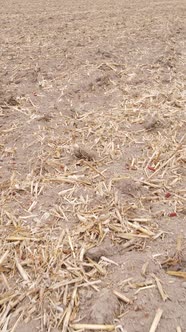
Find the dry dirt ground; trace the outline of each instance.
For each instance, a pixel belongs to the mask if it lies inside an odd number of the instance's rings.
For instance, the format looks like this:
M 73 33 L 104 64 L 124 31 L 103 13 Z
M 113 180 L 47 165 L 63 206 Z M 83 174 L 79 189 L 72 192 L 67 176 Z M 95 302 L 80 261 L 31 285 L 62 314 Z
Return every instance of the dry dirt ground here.
M 0 23 L 0 189 L 0 282 L 0 330 L 16 332 L 56 331 L 87 331 L 91 329 L 136 332 L 156 331 L 161 332 L 186 331 L 186 146 L 185 85 L 186 64 L 185 25 L 186 4 L 184 0 L 148 1 L 140 0 L 96 0 L 42 1 L 1 0 Z

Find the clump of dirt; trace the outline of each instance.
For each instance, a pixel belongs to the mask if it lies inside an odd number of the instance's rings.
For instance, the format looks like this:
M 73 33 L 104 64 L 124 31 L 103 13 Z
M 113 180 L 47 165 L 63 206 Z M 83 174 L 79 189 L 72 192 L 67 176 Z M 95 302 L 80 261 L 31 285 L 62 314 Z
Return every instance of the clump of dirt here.
M 81 159 L 89 161 L 92 161 L 96 159 L 96 155 L 92 150 L 91 152 L 90 148 L 84 146 L 80 146 L 76 145 L 74 148 L 74 154 L 76 157 L 77 158 L 81 160 Z
M 141 192 L 141 188 L 140 184 L 135 181 L 132 179 L 125 179 L 117 181 L 116 186 L 117 189 L 119 189 L 120 194 L 125 196 L 134 197 L 139 197 Z
M 116 248 L 108 238 L 103 242 L 102 242 L 100 246 L 94 247 L 90 249 L 86 252 L 86 257 L 87 257 L 97 262 L 98 262 L 101 257 L 103 256 L 107 257 L 111 256 L 116 253 Z
M 103 289 L 96 295 L 92 301 L 88 314 L 86 318 L 86 322 L 88 321 L 89 323 L 96 324 L 109 324 L 113 323 L 114 318 L 116 317 L 119 311 L 119 302 L 117 298 L 110 289 Z
M 17 328 L 15 328 L 14 332 L 39 332 L 41 328 L 41 327 L 38 321 L 32 321 L 28 323 L 24 323 L 18 324 Z M 55 328 L 50 330 L 52 331 L 50 332 L 59 332 L 59 330 Z
M 7 103 L 9 106 L 15 106 L 19 105 L 19 103 L 15 97 L 14 96 L 10 96 L 9 98 L 8 96 Z
M 152 130 L 157 127 L 157 126 L 159 122 L 158 118 L 158 114 L 154 114 L 152 115 L 148 115 L 145 120 L 143 126 L 144 124 L 144 128 L 147 130 Z
M 16 327 L 15 332 L 34 332 L 39 331 L 40 327 L 40 323 L 39 325 L 38 321 L 31 321 L 28 323 L 24 323 L 18 324 L 17 329 Z

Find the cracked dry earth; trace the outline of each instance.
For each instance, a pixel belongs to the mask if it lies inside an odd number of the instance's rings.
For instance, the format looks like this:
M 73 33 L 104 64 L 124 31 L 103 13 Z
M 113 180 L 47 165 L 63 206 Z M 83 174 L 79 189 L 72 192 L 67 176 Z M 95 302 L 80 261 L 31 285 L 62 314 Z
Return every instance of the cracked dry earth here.
M 148 1 L 141 0 L 49 1 L 8 0 L 1 1 L 0 60 L 0 233 L 0 331 L 29 332 L 88 331 L 91 326 L 78 324 L 103 324 L 99 331 L 112 325 L 120 332 L 186 331 L 186 207 L 186 123 L 185 108 L 186 92 L 185 87 L 186 61 L 186 4 L 184 0 Z M 158 308 L 162 314 L 157 324 L 157 329 L 150 329 Z

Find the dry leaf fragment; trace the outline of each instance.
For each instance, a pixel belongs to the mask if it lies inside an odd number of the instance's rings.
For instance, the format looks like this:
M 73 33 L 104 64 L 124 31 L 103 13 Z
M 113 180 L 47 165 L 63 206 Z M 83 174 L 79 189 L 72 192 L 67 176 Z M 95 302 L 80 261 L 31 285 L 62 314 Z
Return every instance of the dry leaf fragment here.
M 167 271 L 168 276 L 169 275 L 178 277 L 186 279 L 186 272 L 182 271 Z

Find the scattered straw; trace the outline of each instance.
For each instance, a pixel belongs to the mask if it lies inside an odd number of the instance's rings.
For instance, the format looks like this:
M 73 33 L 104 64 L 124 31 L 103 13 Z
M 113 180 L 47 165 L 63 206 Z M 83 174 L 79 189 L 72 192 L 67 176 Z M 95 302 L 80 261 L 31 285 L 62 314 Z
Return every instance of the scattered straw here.
M 143 290 L 152 289 L 150 288 L 155 288 L 156 286 L 152 284 L 153 285 L 149 285 L 142 287 L 141 287 L 134 293 L 137 294 Z
M 141 273 L 144 277 L 146 275 L 147 269 L 149 265 L 149 262 L 145 262 L 147 263 L 144 263 L 142 267 Z
M 20 274 L 25 281 L 29 281 L 29 277 L 27 273 L 22 266 L 19 261 L 17 257 L 17 255 L 15 255 L 15 263 L 18 270 Z
M 128 304 L 131 304 L 133 302 L 123 294 L 117 291 L 113 291 L 113 292 L 117 297 L 119 299 L 124 302 Z
M 81 320 L 82 315 L 81 296 L 87 292 L 98 293 L 102 287 L 109 287 L 117 275 L 120 291 L 113 291 L 119 300 L 120 314 L 126 305 L 135 302 L 139 292 L 157 288 L 163 302 L 167 299 L 163 283 L 156 276 L 149 284 L 146 278 L 151 268 L 146 261 L 126 271 L 124 276 L 125 263 L 117 258 L 126 253 L 126 265 L 131 255 L 139 258 L 141 251 L 145 255 L 144 248 L 155 247 L 156 242 L 161 243 L 162 256 L 166 251 L 166 236 L 175 236 L 166 232 L 167 218 L 172 226 L 184 218 L 186 194 L 184 181 L 185 161 L 185 135 L 183 73 L 178 73 L 180 65 L 174 68 L 174 49 L 169 42 L 181 35 L 179 19 L 173 20 L 164 33 L 171 29 L 171 38 L 167 35 L 167 54 L 158 55 L 153 64 L 144 57 L 143 51 L 134 45 L 129 57 L 124 51 L 125 65 L 118 53 L 118 43 L 125 45 L 125 38 L 132 36 L 133 41 L 141 42 L 141 37 L 148 24 L 154 24 L 145 11 L 141 21 L 133 20 L 125 27 L 126 35 L 122 33 L 123 10 L 117 11 L 118 19 L 112 14 L 109 19 L 114 20 L 112 31 L 114 51 L 108 54 L 103 46 L 96 45 L 98 55 L 94 56 L 94 41 L 98 41 L 97 34 L 100 29 L 100 44 L 103 37 L 107 39 L 107 17 L 114 12 L 112 6 L 102 12 L 97 10 L 77 11 L 77 25 L 92 14 L 97 20 L 87 28 L 81 37 L 81 29 L 70 35 L 72 47 L 68 46 L 69 38 L 65 39 L 61 50 L 57 32 L 55 36 L 58 49 L 47 50 L 48 37 L 53 39 L 53 29 L 43 35 L 36 33 L 34 39 L 27 34 L 19 40 L 19 47 L 13 47 L 18 54 L 10 65 L 10 57 L 3 56 L 3 67 L 7 68 L 6 81 L 2 76 L 1 84 L 5 86 L 5 94 L 0 92 L 0 173 L 0 267 L 1 297 L 0 328 L 1 332 L 17 330 L 20 320 L 27 321 L 38 320 L 41 330 L 51 331 L 57 327 L 64 332 L 76 330 L 113 330 L 115 325 L 72 324 Z M 186 279 L 186 271 L 173 271 L 172 265 L 181 264 L 185 240 L 179 236 L 175 256 L 167 261 L 166 270 L 169 275 Z M 108 238 L 112 245 L 92 259 L 86 257 L 86 252 L 93 247 L 100 247 Z M 64 28 L 71 33 L 74 26 L 74 14 L 64 10 Z M 86 45 L 85 62 L 78 58 L 84 48 L 78 46 L 74 61 L 70 61 L 74 47 L 80 37 Z M 36 30 L 46 23 L 42 12 L 42 18 L 39 13 L 36 19 Z M 162 314 L 161 308 L 156 315 L 151 331 L 155 331 Z M 131 287 L 132 300 L 124 295 L 124 286 Z M 6 92 L 18 94 L 24 84 L 24 92 L 19 96 L 6 97 Z M 6 43 L 11 33 L 10 46 L 15 29 L 7 30 Z M 24 27 L 24 17 L 14 14 L 16 28 L 20 16 Z M 29 50 L 29 56 L 22 56 L 20 50 Z M 174 210 L 177 214 L 177 219 L 168 217 Z M 143 275 L 143 282 L 137 284 L 137 277 Z M 161 84 L 168 74 L 170 82 Z M 148 74 L 153 83 L 148 87 Z M 115 54 L 115 64 L 111 58 L 111 53 Z M 65 50 L 65 56 L 61 57 L 60 52 Z M 94 25 L 99 19 L 101 26 Z M 139 52 L 140 63 L 136 61 Z M 56 20 L 51 17 L 51 25 Z M 119 186 L 123 180 L 125 187 Z M 137 24 L 137 29 L 133 29 L 133 25 Z M 112 257 L 113 251 L 118 257 Z M 172 55 L 167 57 L 169 50 Z M 133 7 L 131 13 L 136 13 Z
M 16 329 L 19 323 L 22 319 L 24 315 L 24 309 L 23 311 L 19 316 L 15 323 L 11 329 L 10 332 L 14 332 Z
M 111 331 L 115 329 L 115 326 L 113 325 L 107 325 L 91 324 L 72 324 L 71 327 L 72 328 L 76 330 L 98 330 Z
M 0 258 L 0 265 L 4 264 L 3 263 L 6 259 L 9 253 L 9 250 L 7 250 Z
M 168 275 L 182 278 L 186 279 L 186 272 L 184 271 L 172 271 L 171 270 L 167 271 L 167 273 Z
M 100 274 L 104 276 L 105 274 L 106 276 L 106 271 L 98 264 L 92 260 L 88 257 L 88 261 L 97 269 Z
M 149 331 L 150 332 L 155 332 L 157 330 L 159 322 L 160 322 L 161 317 L 163 313 L 163 310 L 159 308 L 158 308 L 154 318 L 153 322 Z
M 62 332 L 66 332 L 68 329 L 68 327 L 70 319 L 71 314 L 73 309 L 76 296 L 77 292 L 77 287 L 75 287 L 72 294 L 71 299 L 71 300 L 67 309 L 66 312 L 64 319 L 63 324 Z
M 165 302 L 169 297 L 168 296 L 164 291 L 161 283 L 159 279 L 154 275 L 154 276 L 157 286 L 158 289 L 163 301 Z

